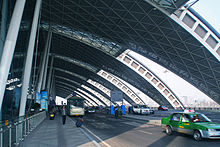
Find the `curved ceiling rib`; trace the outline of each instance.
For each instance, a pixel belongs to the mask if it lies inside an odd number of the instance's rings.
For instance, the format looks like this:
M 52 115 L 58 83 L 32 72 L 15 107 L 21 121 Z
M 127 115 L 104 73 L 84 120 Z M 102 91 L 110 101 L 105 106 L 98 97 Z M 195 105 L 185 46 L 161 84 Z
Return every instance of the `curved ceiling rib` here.
M 92 101 L 92 99 L 87 96 L 86 96 L 82 93 L 79 91 L 75 91 L 76 93 L 84 98 L 88 101 L 90 102 L 88 103 L 90 103 L 94 106 L 98 106 L 98 104 L 96 102 Z
M 148 3 L 159 10 L 172 20 L 169 23 L 170 27 L 164 26 L 157 27 L 162 30 L 162 27 L 166 27 L 170 29 L 175 33 L 175 38 L 177 38 L 181 43 L 175 45 L 173 48 L 174 49 L 180 48 L 178 50 L 174 50 L 178 55 L 168 55 L 174 59 L 169 60 L 159 57 L 155 54 L 149 52 L 147 57 L 151 59 L 161 65 L 167 68 L 193 85 L 203 92 L 211 98 L 216 102 L 220 104 L 220 79 L 218 75 L 220 74 L 219 68 L 220 54 L 220 34 L 203 18 L 194 10 L 192 8 L 188 8 L 188 6 L 184 6 L 177 10 L 171 14 L 167 13 L 162 7 L 162 9 L 155 3 L 150 0 L 144 0 Z M 180 57 L 176 63 L 177 58 L 175 57 Z M 186 33 L 182 33 L 185 31 Z M 181 67 L 186 66 L 183 68 Z
M 204 18 L 200 18 L 196 16 L 200 14 L 198 14 L 192 9 L 184 6 L 179 9 L 176 9 L 175 12 L 170 14 L 165 12 L 161 7 L 151 0 L 144 0 L 151 4 L 155 7 L 162 11 L 162 12 L 172 19 L 181 26 L 193 36 L 208 50 L 209 50 L 218 61 L 220 61 L 220 36 L 211 30 L 209 26 L 205 23 L 204 22 L 203 24 L 204 20 L 200 20 Z
M 103 86 L 101 86 L 101 84 L 97 82 L 94 82 L 97 84 L 93 84 L 95 83 L 90 81 L 94 81 L 90 79 L 88 79 L 87 82 L 88 84 L 92 85 L 94 89 L 98 89 L 93 91 L 95 92 L 99 91 L 99 94 L 103 97 L 107 99 L 105 100 L 108 104 L 109 103 L 111 102 L 110 93 L 109 95 L 110 91 L 110 90 L 107 88 L 105 86 L 105 89 L 107 89 L 109 90 L 103 90 Z M 100 86 L 97 86 L 98 85 Z
M 76 77 L 80 77 L 81 79 L 85 81 L 86 78 L 78 75 L 78 74 L 70 72 L 70 71 L 63 70 L 59 68 L 56 68 L 55 66 L 54 70 L 56 70 L 67 73 Z M 63 77 L 59 76 L 55 76 L 55 78 L 58 78 L 72 83 L 78 86 L 78 87 L 82 87 L 85 88 L 82 86 L 83 85 L 79 83 L 70 79 Z M 98 100 L 99 99 L 102 99 L 98 101 L 104 101 L 102 102 L 110 101 L 108 99 L 104 100 L 105 97 L 103 96 L 98 97 L 97 95 Z M 76 89 L 78 88 L 73 88 Z
M 82 96 L 83 97 L 87 99 L 85 100 L 88 100 L 91 104 L 92 102 L 92 105 L 96 106 L 104 104 L 97 99 L 86 92 L 79 88 L 77 88 L 71 85 L 67 84 L 63 83 L 65 82 L 56 81 L 58 84 L 56 87 L 57 90 L 59 90 L 67 92 L 69 94 L 73 92 L 75 89 L 75 92 Z
M 182 103 L 178 98 L 172 91 L 169 87 L 165 86 L 167 85 L 161 81 L 159 77 L 155 75 L 152 71 L 143 65 L 136 59 L 131 55 L 129 54 L 130 50 L 128 50 L 126 51 L 120 55 L 117 59 L 135 71 L 151 84 L 154 87 L 164 96 L 175 109 L 184 109 L 184 105 Z
M 107 99 L 109 98 L 106 98 L 99 93 L 90 88 L 85 85 L 81 85 L 81 87 L 89 91 L 94 94 L 94 95 L 102 100 L 103 103 L 104 101 L 105 105 L 110 106 L 110 100 Z
M 86 99 L 85 98 L 85 102 L 87 105 L 89 107 L 94 106 Z
M 78 91 L 85 95 L 85 96 L 89 97 L 95 101 L 99 106 L 102 105 L 106 105 L 100 101 L 96 98 L 87 92 L 83 90 L 78 88 L 77 91 Z
M 84 81 L 88 80 L 84 77 L 72 72 L 59 68 L 55 67 L 53 67 L 53 69 L 58 71 L 63 72 L 78 78 Z
M 90 79 L 88 80 L 87 81 L 87 82 L 99 89 L 99 90 L 103 92 L 109 97 L 111 97 L 110 94 L 110 92 L 111 90 L 99 83 Z M 131 105 L 131 103 L 124 99 L 123 99 L 127 105 Z
M 121 53 L 122 48 L 120 45 L 113 42 L 107 40 L 103 38 L 98 37 L 93 34 L 86 33 L 78 30 L 74 30 L 74 29 L 59 25 L 57 25 L 53 24 L 52 26 L 51 24 L 52 32 L 56 34 L 57 34 L 70 38 L 88 45 L 105 53 L 111 56 L 117 56 L 120 51 Z M 44 30 L 48 31 L 49 27 L 49 24 L 44 22 L 41 23 L 41 28 Z
M 95 74 L 97 74 L 101 77 L 105 79 L 114 85 L 122 91 L 137 104 L 145 104 L 143 100 L 136 94 L 127 86 L 115 76 L 107 72 L 105 72 L 102 70 L 100 70 L 100 71 Z M 94 72 L 98 70 L 95 67 L 91 66 L 93 68 L 90 68 L 90 65 L 83 62 L 72 59 L 71 58 L 58 55 L 54 55 L 55 58 L 58 58 L 71 63 L 73 64 L 77 64 L 79 66 L 87 69 L 91 71 L 92 72 Z M 85 77 L 81 77 L 82 80 Z M 79 63 L 81 64 L 78 64 Z M 112 78 L 109 78 L 110 77 Z
M 144 0 L 155 5 L 161 9 L 165 12 L 169 14 L 171 14 L 177 10 L 187 2 L 190 0 Z
M 98 72 L 98 76 L 99 75 L 105 79 L 110 82 L 122 91 L 132 99 L 136 104 L 140 104 L 141 105 L 145 104 L 141 98 L 128 87 L 115 76 L 103 70 L 101 70 Z
M 72 84 L 70 85 L 71 84 L 64 84 L 64 82 L 60 82 L 61 81 L 56 80 L 57 83 L 60 83 L 64 85 L 71 86 L 73 87 L 73 90 L 70 92 L 72 92 L 77 89 L 77 88 L 78 87 L 81 87 L 87 90 L 84 85 L 81 84 L 77 82 L 67 78 L 60 76 L 54 76 L 54 77 L 62 80 L 63 81 L 65 80 L 67 82 L 71 82 Z M 103 96 L 101 97 L 96 96 L 95 99 L 97 99 L 97 101 L 101 101 L 98 103 L 103 103 L 103 102 L 104 97 Z M 76 85 L 76 87 L 72 85 L 73 84 Z M 104 101 L 108 101 L 106 100 L 104 100 Z M 70 73 L 69 71 L 68 73 Z M 72 73 L 71 75 L 73 75 Z
M 81 84 L 77 82 L 67 78 L 60 76 L 53 76 L 56 78 L 63 80 L 68 81 L 78 86 L 81 86 Z
M 188 9 L 181 9 L 179 10 L 170 16 L 170 17 L 180 25 L 186 30 L 194 36 L 198 41 L 202 43 L 205 48 L 209 50 L 216 59 L 220 62 L 220 38 L 205 24 Z

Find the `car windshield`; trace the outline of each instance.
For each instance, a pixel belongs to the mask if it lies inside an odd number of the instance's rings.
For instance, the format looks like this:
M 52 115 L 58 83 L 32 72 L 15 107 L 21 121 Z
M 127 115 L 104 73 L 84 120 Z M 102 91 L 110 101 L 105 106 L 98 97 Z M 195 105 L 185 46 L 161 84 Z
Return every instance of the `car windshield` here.
M 95 108 L 91 108 L 93 107 L 89 108 L 87 109 L 89 110 L 95 110 Z
M 146 108 L 148 106 L 144 105 L 141 105 L 140 108 Z
M 190 117 L 192 121 L 192 122 L 196 123 L 194 122 L 211 122 L 211 120 L 203 114 L 194 114 L 190 115 Z
M 82 100 L 71 100 L 69 101 L 70 105 L 72 105 L 78 107 L 84 107 L 84 101 Z

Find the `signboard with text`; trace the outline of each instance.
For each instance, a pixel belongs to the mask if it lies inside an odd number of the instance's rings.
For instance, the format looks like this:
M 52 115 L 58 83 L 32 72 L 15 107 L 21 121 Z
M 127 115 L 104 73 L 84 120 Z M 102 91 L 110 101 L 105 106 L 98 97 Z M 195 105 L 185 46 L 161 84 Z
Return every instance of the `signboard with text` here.
M 41 109 L 46 109 L 46 100 L 45 99 L 41 99 Z
M 47 101 L 48 97 L 48 91 L 41 91 L 41 99 L 46 99 Z
M 41 91 L 41 98 L 40 103 L 41 101 L 40 105 L 41 103 L 41 109 L 46 109 L 47 111 L 48 107 L 48 101 L 47 103 L 48 98 L 48 91 Z
M 40 105 L 41 95 L 38 91 L 36 94 L 36 103 L 39 103 Z

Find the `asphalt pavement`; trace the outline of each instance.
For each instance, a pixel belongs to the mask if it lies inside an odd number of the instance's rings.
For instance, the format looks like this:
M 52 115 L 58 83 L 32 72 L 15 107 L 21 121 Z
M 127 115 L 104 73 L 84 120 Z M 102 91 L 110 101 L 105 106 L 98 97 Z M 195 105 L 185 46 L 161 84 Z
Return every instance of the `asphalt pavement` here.
M 212 140 L 206 139 L 198 142 L 194 140 L 192 136 L 177 133 L 173 133 L 173 135 L 169 136 L 163 130 L 160 125 L 160 121 L 162 117 L 168 116 L 174 112 L 176 112 L 174 109 L 169 111 L 156 111 L 155 114 L 149 115 L 142 115 L 128 114 L 120 119 L 116 119 L 113 115 L 108 114 L 105 112 L 97 112 L 93 114 L 86 114 L 84 117 L 84 125 L 80 128 L 76 128 L 75 123 L 77 117 L 67 117 L 67 121 L 65 125 L 62 125 L 61 116 L 57 115 L 54 120 L 49 120 L 48 118 L 29 135 L 25 140 L 20 143 L 19 147 L 74 147 L 78 146 L 83 147 L 101 146 L 106 147 L 147 147 L 145 146 L 154 147 L 186 147 L 184 146 L 193 147 L 220 147 L 220 140 Z M 210 118 L 216 122 L 220 122 L 220 117 L 219 112 L 202 112 Z
M 85 122 L 84 123 L 84 130 L 102 146 L 123 147 L 144 147 L 148 146 L 153 147 L 163 147 L 167 146 L 172 147 L 183 147 L 187 146 L 191 147 L 199 147 L 197 146 L 204 147 L 216 147 L 220 146 L 220 140 L 212 140 L 206 139 L 198 142 L 194 140 L 192 136 L 176 133 L 170 136 L 166 135 L 163 129 L 158 125 L 150 124 L 150 120 L 145 119 L 150 117 L 151 119 L 160 120 L 159 115 L 163 116 L 168 116 L 170 112 L 156 112 L 155 115 L 135 115 L 131 114 L 129 118 L 124 116 L 122 119 L 117 119 L 113 116 L 108 114 L 102 113 L 98 113 L 92 114 L 87 114 L 84 118 Z M 73 121 L 76 118 L 72 117 Z

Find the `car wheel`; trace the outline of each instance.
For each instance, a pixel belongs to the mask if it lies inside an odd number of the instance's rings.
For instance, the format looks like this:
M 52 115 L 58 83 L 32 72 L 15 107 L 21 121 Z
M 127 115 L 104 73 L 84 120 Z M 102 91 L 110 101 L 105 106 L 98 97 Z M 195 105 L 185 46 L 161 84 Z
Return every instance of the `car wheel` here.
M 170 126 L 166 126 L 166 129 L 165 130 L 167 135 L 171 135 L 172 134 L 172 130 Z
M 197 141 L 200 141 L 202 139 L 201 134 L 198 130 L 195 130 L 193 134 L 193 138 Z

